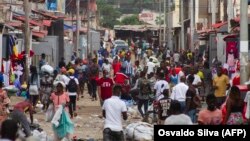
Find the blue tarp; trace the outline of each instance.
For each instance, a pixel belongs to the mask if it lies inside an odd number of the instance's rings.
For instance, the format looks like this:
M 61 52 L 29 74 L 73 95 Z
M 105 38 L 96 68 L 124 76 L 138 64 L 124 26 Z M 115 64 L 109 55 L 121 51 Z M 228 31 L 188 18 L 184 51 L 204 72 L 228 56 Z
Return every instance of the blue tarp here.
M 71 30 L 76 31 L 76 26 L 75 25 L 71 26 L 64 24 L 64 30 Z

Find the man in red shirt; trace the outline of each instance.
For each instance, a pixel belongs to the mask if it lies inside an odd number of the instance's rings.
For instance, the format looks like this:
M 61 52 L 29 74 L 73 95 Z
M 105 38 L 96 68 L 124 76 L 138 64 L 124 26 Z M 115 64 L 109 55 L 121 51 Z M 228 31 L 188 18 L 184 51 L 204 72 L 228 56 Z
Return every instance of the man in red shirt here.
M 113 66 L 112 64 L 113 67 L 114 75 L 118 72 L 119 72 L 121 68 L 121 64 L 118 58 L 119 57 L 116 57 L 113 62 Z
M 99 87 L 99 94 L 101 105 L 102 106 L 104 101 L 112 96 L 112 88 L 114 84 L 112 79 L 109 77 L 109 73 L 105 70 L 103 72 L 103 77 L 98 80 L 97 83 Z
M 122 86 L 126 84 L 126 82 L 125 84 L 126 80 L 130 79 L 129 78 L 126 74 L 122 73 L 124 72 L 124 68 L 121 68 L 120 72 L 117 72 L 114 77 L 114 80 L 116 84 L 118 84 L 122 85 Z

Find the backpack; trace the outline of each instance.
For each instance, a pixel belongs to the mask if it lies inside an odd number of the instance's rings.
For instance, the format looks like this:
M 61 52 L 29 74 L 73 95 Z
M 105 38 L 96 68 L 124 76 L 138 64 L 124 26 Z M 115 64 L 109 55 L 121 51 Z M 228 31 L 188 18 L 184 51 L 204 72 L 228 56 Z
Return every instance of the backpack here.
M 142 95 L 149 95 L 151 92 L 150 84 L 148 80 L 146 79 L 142 79 L 140 83 L 140 91 Z
M 75 80 L 75 78 L 70 78 L 70 80 L 67 86 L 67 88 L 68 92 L 74 93 L 72 92 L 77 92 L 77 84 Z

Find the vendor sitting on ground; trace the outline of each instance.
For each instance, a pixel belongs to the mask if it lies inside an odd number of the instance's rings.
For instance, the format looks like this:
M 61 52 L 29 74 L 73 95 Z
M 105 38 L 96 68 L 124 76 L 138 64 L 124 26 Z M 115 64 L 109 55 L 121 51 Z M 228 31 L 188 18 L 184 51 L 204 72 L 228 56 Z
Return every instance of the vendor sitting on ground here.
M 29 123 L 27 118 L 25 114 L 27 112 L 29 112 L 30 116 L 31 124 L 33 124 L 33 109 L 32 104 L 29 99 L 25 99 L 27 100 L 20 102 L 15 105 L 14 106 L 13 111 L 10 115 L 11 118 L 17 122 L 21 124 L 21 125 L 24 130 L 24 132 L 26 136 L 27 137 L 31 136 L 31 134 L 30 123 Z

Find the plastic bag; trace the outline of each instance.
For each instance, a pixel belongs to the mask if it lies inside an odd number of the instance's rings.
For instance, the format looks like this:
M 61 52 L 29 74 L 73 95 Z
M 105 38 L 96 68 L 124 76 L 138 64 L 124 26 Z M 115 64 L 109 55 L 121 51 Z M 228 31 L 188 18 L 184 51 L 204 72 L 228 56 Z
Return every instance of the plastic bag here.
M 74 131 L 74 125 L 71 120 L 69 116 L 66 112 L 67 111 L 63 110 L 62 113 L 59 124 L 60 125 L 56 127 L 53 123 L 53 128 L 58 137 L 62 139 L 63 138 L 67 136 L 68 134 L 72 134 Z
M 153 134 L 153 125 L 143 122 L 138 122 L 136 123 L 132 123 L 127 126 L 125 130 L 126 139 L 130 140 L 139 141 L 149 141 L 153 140 L 154 135 Z
M 43 65 L 41 68 L 42 73 L 43 72 L 46 72 L 52 74 L 54 70 L 52 66 L 48 65 Z
M 54 105 L 52 104 L 50 104 L 46 112 L 46 117 L 45 121 L 48 122 L 50 122 L 52 119 L 54 115 Z

